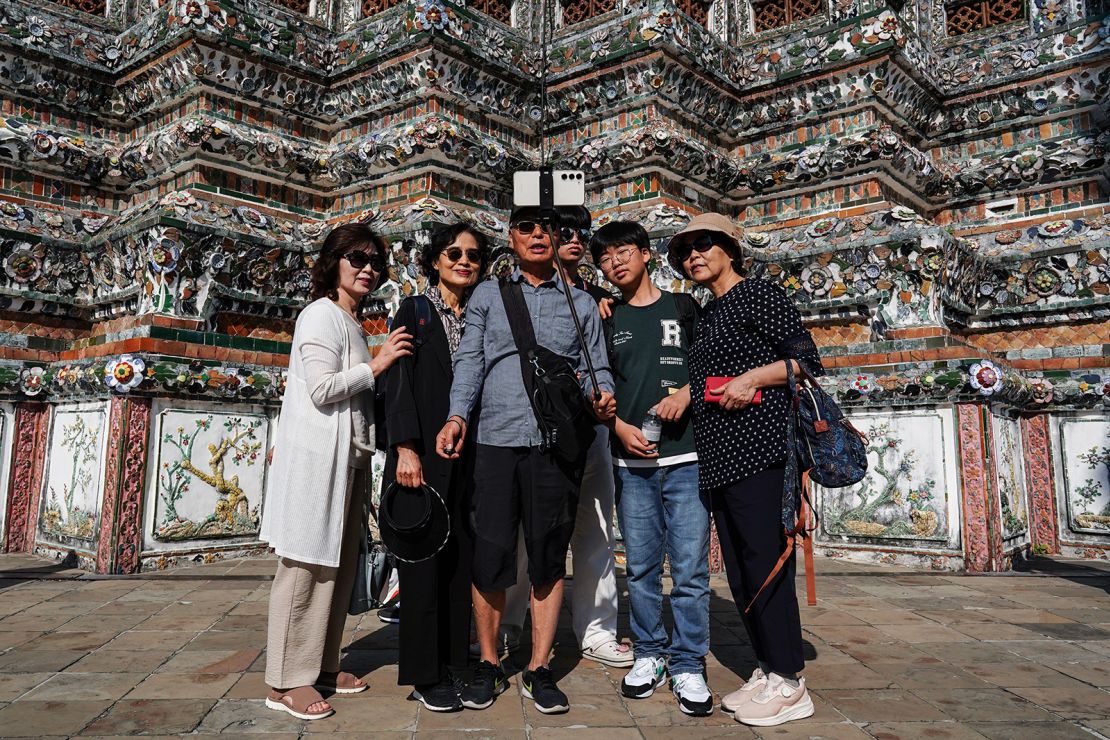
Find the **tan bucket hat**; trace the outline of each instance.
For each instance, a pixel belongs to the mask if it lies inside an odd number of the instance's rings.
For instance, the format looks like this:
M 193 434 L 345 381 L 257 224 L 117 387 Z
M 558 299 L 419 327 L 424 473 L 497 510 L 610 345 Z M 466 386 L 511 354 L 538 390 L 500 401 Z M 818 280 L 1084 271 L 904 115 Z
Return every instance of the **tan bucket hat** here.
M 739 247 L 741 234 L 739 229 L 732 220 L 723 214 L 715 213 L 704 213 L 694 217 L 683 229 L 675 234 L 668 243 L 668 249 L 679 239 L 690 233 L 707 231 L 721 233 L 730 239 L 735 246 Z

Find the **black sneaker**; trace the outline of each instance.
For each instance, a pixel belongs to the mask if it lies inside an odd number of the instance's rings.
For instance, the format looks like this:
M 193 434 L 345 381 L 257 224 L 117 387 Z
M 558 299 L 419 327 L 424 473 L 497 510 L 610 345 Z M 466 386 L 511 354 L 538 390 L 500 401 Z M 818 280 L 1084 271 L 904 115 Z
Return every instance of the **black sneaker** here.
M 461 692 L 460 701 L 464 707 L 478 710 L 488 708 L 499 694 L 504 692 L 507 688 L 507 679 L 501 667 L 485 661 L 480 661 L 474 671 L 472 679 Z
M 449 676 L 436 684 L 415 686 L 408 700 L 420 701 L 428 710 L 439 712 L 452 712 L 462 710 L 463 706 L 460 700 L 455 682 Z
M 390 624 L 397 624 L 400 620 L 400 604 L 399 602 L 391 606 L 384 607 L 378 610 L 377 615 L 380 621 Z
M 522 675 L 523 696 L 534 700 L 535 708 L 543 714 L 555 714 L 568 712 L 570 707 L 568 698 L 558 687 L 549 668 L 545 667 L 539 667 L 533 671 L 525 670 Z

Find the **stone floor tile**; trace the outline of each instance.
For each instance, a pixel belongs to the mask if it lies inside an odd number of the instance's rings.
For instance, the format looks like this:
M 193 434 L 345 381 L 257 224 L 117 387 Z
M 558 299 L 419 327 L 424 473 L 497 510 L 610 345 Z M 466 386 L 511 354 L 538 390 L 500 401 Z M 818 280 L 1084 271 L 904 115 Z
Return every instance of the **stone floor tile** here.
M 956 609 L 929 609 L 917 610 L 915 613 L 932 621 L 949 626 L 968 623 L 999 623 L 998 619 L 987 614 L 981 609 L 968 607 Z
M 775 727 L 760 727 L 744 728 L 751 730 L 757 737 L 778 740 L 860 740 L 869 739 L 873 737 L 856 725 L 847 721 L 836 723 L 801 724 L 794 722 Z
M 1041 623 L 1076 623 L 1071 620 L 1043 609 L 1015 608 L 992 609 L 987 607 L 983 612 L 1000 620 L 1016 624 Z
M 111 706 L 111 701 L 42 701 L 38 702 L 23 701 L 10 704 L 0 709 L 0 734 L 10 737 L 24 736 L 33 737 L 56 735 L 74 735 Z
M 186 700 L 156 699 L 120 700 L 104 715 L 87 726 L 83 734 L 90 735 L 187 734 L 198 726 L 204 717 L 215 704 L 214 700 L 200 699 Z
M 105 649 L 112 650 L 167 650 L 172 652 L 181 648 L 196 636 L 194 632 L 186 630 L 175 630 L 170 629 L 163 631 L 132 630 L 121 633 L 109 642 L 104 644 Z
M 221 617 L 223 613 L 215 614 L 200 615 L 196 613 L 202 609 L 195 605 L 191 604 L 180 608 L 187 610 L 184 614 L 178 612 L 171 607 L 149 617 L 138 625 L 137 629 L 147 631 L 155 631 L 168 630 L 186 632 L 200 632 L 209 628 Z
M 627 709 L 621 697 L 615 693 L 607 695 L 600 695 L 571 697 L 571 710 L 564 714 L 546 715 L 536 709 L 533 701 L 526 698 L 522 700 L 526 722 L 533 727 L 564 727 L 574 725 L 584 725 L 590 727 L 635 727 L 636 723 Z
M 758 737 L 752 728 L 746 727 L 735 722 L 731 725 L 719 726 L 706 726 L 695 728 L 682 728 L 681 732 L 684 737 L 695 738 L 699 740 L 703 738 L 736 738 L 741 739 L 746 738 L 753 739 Z M 676 732 L 668 727 L 640 727 L 640 731 L 645 740 L 674 740 Z
M 878 740 L 983 740 L 983 735 L 963 724 L 949 721 L 950 722 L 895 722 L 870 724 L 866 729 L 868 734 Z
M 12 702 L 56 674 L 48 673 L 12 673 L 10 674 L 0 674 L 0 702 Z
M 0 655 L 0 673 L 32 673 L 61 671 L 78 660 L 85 655 L 85 651 L 73 650 L 29 650 L 17 649 Z
M 869 663 L 869 668 L 897 687 L 908 689 L 937 687 L 953 689 L 960 688 L 987 688 L 992 686 L 988 682 L 957 667 L 944 663 L 921 665 L 902 663 L 878 663 Z
M 916 643 L 915 649 L 935 659 L 961 666 L 989 663 L 1003 663 L 1018 662 L 1025 659 L 1009 650 L 1003 645 L 977 642 L 971 643 Z
M 844 644 L 838 648 L 852 658 L 866 664 L 878 662 L 900 662 L 921 665 L 927 665 L 942 662 L 940 658 L 931 655 L 914 646 L 904 642 L 887 642 L 882 643 L 858 645 Z
M 57 628 L 56 633 L 61 634 L 69 632 L 80 632 L 111 631 L 117 634 L 130 630 L 147 618 L 145 614 L 118 614 L 112 615 L 92 612 L 75 618 Z
M 253 647 L 261 649 L 266 645 L 266 631 L 262 630 L 227 630 L 223 631 L 209 630 L 201 633 L 188 643 L 187 650 L 235 650 Z
M 1011 691 L 1056 714 L 1069 719 L 1100 719 L 1110 717 L 1110 693 L 1097 688 L 1082 685 L 1068 688 L 1044 687 L 1032 687 L 1012 688 Z
M 635 720 L 636 725 L 642 728 L 653 727 L 682 727 L 674 732 L 685 734 L 690 727 L 713 727 L 724 726 L 732 728 L 737 726 L 731 716 L 717 709 L 709 717 L 692 717 L 685 714 L 680 710 L 672 694 L 666 689 L 656 691 L 654 695 L 645 699 L 624 701 L 624 711 Z M 720 690 L 715 700 L 719 703 Z M 533 715 L 538 713 L 530 706 Z M 735 687 L 729 687 L 728 691 L 732 691 Z M 572 706 L 571 716 L 575 712 Z
M 950 625 L 952 628 L 977 640 L 985 642 L 1008 641 L 1024 641 L 1046 639 L 1052 639 L 1048 636 L 1040 633 L 1011 623 L 962 623 Z
M 936 625 L 935 621 L 910 611 L 899 609 L 865 609 L 853 611 L 853 615 L 872 626 L 883 625 L 908 625 L 912 624 L 929 625 Z
M 167 651 L 159 650 L 148 651 L 140 650 L 113 650 L 102 648 L 91 653 L 67 668 L 67 672 L 86 673 L 115 673 L 140 672 L 148 674 L 154 671 L 168 659 L 171 653 Z
M 41 636 L 46 633 L 39 631 L 0 631 L 0 652 L 9 648 L 23 645 Z
M 803 624 L 803 630 L 816 636 L 827 643 L 842 649 L 846 646 L 854 645 L 859 646 L 898 641 L 897 639 L 881 631 L 876 627 L 864 625 L 830 626 L 820 625 L 808 626 Z
M 119 632 L 109 631 L 83 632 L 67 632 L 58 631 L 45 634 L 25 644 L 22 649 L 33 651 L 44 650 L 71 650 L 88 652 L 97 649 L 117 636 Z
M 802 620 L 805 625 L 839 626 L 864 625 L 864 621 L 844 610 L 838 609 L 809 608 L 802 613 Z
M 420 738 L 428 730 L 479 731 L 510 731 L 520 730 L 525 727 L 525 718 L 521 695 L 517 686 L 513 685 L 507 691 L 497 698 L 493 705 L 484 710 L 464 710 L 460 712 L 443 713 L 429 711 L 421 705 L 418 710 L 418 727 Z
M 633 728 L 593 727 L 556 727 L 544 726 L 533 729 L 529 736 L 534 740 L 640 740 L 642 736 L 638 730 Z
M 228 614 L 217 621 L 210 629 L 219 631 L 226 630 L 251 630 L 265 632 L 269 618 L 265 612 L 257 614 Z
M 356 695 L 350 700 L 339 700 L 333 696 L 328 699 L 336 710 L 335 714 L 325 719 L 307 723 L 306 729 L 314 733 L 345 732 L 361 732 L 365 738 L 369 729 L 373 728 L 376 738 L 378 732 L 399 731 L 413 732 L 417 729 L 418 702 L 399 701 L 393 697 L 374 696 L 372 691 Z M 276 710 L 267 710 L 277 714 Z
M 244 674 L 231 673 L 227 674 L 202 673 L 197 674 L 159 673 L 150 676 L 134 687 L 127 695 L 127 699 L 195 699 L 220 698 L 232 688 Z M 264 698 L 264 693 L 252 698 Z
M 1042 721 L 1056 719 L 1052 714 L 1007 690 L 992 688 L 914 688 L 913 693 L 957 720 L 964 721 Z
M 1080 641 L 1098 640 L 1105 641 L 1110 640 L 1110 632 L 1091 625 L 1071 622 L 1042 622 L 1038 623 L 1026 623 L 1019 625 L 1029 630 L 1057 640 Z
M 121 698 L 146 677 L 144 673 L 74 673 L 66 672 L 57 674 L 25 695 L 21 700 L 34 701 L 92 701 L 107 700 L 114 701 Z
M 165 606 L 165 602 L 161 600 L 142 601 L 134 600 L 128 600 L 124 597 L 99 607 L 86 615 L 88 617 L 94 617 L 98 615 L 109 616 L 132 615 L 142 620 L 162 610 Z
M 257 649 L 244 649 L 233 651 L 185 650 L 177 653 L 157 669 L 156 673 L 184 673 L 188 674 L 203 673 L 235 674 L 245 672 L 262 652 Z
M 821 689 L 827 688 L 856 689 L 892 688 L 892 680 L 878 673 L 861 663 L 857 662 L 853 664 L 841 664 L 821 665 L 807 664 L 804 674 L 808 688 Z
M 236 682 L 222 697 L 226 699 L 259 699 L 265 697 L 270 687 L 266 683 L 262 672 L 248 672 L 242 674 Z
M 252 602 L 248 601 L 246 602 L 241 602 L 228 612 L 228 616 L 267 616 L 269 607 L 268 601 L 262 601 Z
M 991 740 L 1060 740 L 1092 740 L 1092 735 L 1077 724 L 1066 722 L 1057 721 L 1052 723 L 1025 722 L 967 723 L 967 726 Z
M 875 627 L 890 638 L 911 644 L 934 642 L 945 642 L 949 643 L 962 642 L 973 642 L 977 639 L 949 627 L 934 623 L 926 623 L 924 624 L 885 624 Z
M 199 735 L 210 734 L 226 737 L 226 733 L 237 733 L 253 735 L 259 733 L 300 733 L 309 722 L 298 719 L 287 713 L 267 708 L 262 698 L 253 700 L 220 700 L 206 715 L 196 730 Z M 366 726 L 367 735 L 373 734 L 373 726 Z
M 913 721 L 943 721 L 948 719 L 947 715 L 908 691 L 899 689 L 822 690 L 819 695 L 832 705 L 849 719 L 858 722 Z
M 988 682 L 1005 688 L 1024 687 L 1074 687 L 1080 685 L 1075 679 L 1044 665 L 1028 661 L 1015 661 L 1003 663 L 983 663 L 965 666 L 967 672 Z
M 1098 663 L 1073 663 L 1063 662 L 1047 663 L 1048 667 L 1059 672 L 1100 688 L 1110 688 L 1110 661 Z
M 1050 641 L 1039 640 L 1035 641 L 1013 641 L 1001 643 L 996 643 L 1012 653 L 1031 661 L 1041 662 L 1056 661 L 1079 662 L 1103 662 L 1104 656 L 1079 644 L 1055 640 Z
M 420 740 L 527 740 L 527 731 L 522 727 L 515 729 L 461 730 L 448 729 L 428 730 L 421 728 L 416 736 Z

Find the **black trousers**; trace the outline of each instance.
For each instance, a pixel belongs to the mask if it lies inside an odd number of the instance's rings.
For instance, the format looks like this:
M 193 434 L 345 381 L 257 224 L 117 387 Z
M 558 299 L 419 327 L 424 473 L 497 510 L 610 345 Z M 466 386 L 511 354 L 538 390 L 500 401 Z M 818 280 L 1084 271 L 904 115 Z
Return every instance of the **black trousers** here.
M 721 546 L 723 559 L 731 592 L 744 623 L 758 660 L 767 665 L 776 673 L 789 674 L 802 670 L 804 663 L 800 618 L 795 586 L 796 558 L 793 553 L 774 580 L 763 592 L 747 614 L 744 610 L 772 570 L 787 544 L 780 517 L 784 474 L 783 468 L 774 468 L 756 474 L 729 486 L 713 489 L 711 493 L 712 511 Z
M 457 482 L 451 489 L 448 504 L 452 527 L 450 537 L 442 550 L 434 557 L 418 563 L 398 563 L 402 607 L 399 628 L 399 685 L 424 685 L 437 683 L 446 676 L 449 668 L 457 674 L 467 667 L 471 616 L 471 570 L 473 539 L 469 523 L 469 486 Z

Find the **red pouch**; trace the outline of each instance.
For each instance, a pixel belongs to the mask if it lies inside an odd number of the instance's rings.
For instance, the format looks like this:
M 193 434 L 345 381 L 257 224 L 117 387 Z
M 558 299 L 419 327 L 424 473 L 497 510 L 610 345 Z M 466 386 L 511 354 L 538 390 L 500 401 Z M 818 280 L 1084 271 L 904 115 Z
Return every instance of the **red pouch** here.
M 719 388 L 734 379 L 733 377 L 727 377 L 715 376 L 706 378 L 706 383 L 704 397 L 704 401 L 708 403 L 719 403 L 721 396 L 713 394 L 710 392 Z M 751 402 L 753 404 L 759 404 L 761 400 L 762 391 L 757 389 Z

